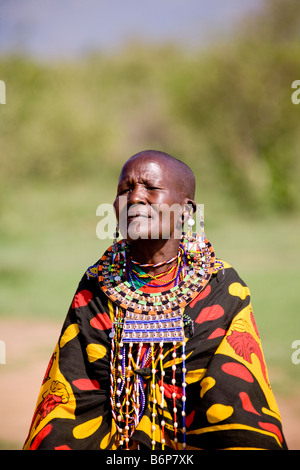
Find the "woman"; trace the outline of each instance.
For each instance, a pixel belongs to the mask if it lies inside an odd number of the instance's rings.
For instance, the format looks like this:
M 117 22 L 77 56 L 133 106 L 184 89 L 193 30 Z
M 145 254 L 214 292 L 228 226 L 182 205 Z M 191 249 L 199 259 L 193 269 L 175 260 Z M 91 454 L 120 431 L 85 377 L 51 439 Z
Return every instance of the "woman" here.
M 193 173 L 185 164 L 162 152 L 146 151 L 130 157 L 121 171 L 115 203 L 116 215 L 124 238 L 118 242 L 117 234 L 113 244 L 96 264 L 87 270 L 79 285 L 63 327 L 61 335 L 45 375 L 25 449 L 149 449 L 158 450 L 229 449 L 286 449 L 279 412 L 269 382 L 258 333 L 252 311 L 249 290 L 232 267 L 215 257 L 212 246 L 201 229 L 199 234 L 192 233 L 193 223 L 195 181 Z M 181 231 L 186 221 L 189 229 L 186 234 Z

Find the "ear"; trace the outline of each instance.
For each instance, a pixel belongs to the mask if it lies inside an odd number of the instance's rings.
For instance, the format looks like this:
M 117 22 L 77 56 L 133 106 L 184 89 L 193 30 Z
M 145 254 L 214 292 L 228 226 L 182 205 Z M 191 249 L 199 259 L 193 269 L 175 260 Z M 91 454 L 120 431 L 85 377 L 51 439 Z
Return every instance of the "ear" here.
M 187 222 L 190 217 L 196 212 L 196 208 L 197 206 L 194 200 L 188 199 L 186 199 L 183 204 L 182 207 L 183 207 L 182 214 L 182 222 L 183 224 Z

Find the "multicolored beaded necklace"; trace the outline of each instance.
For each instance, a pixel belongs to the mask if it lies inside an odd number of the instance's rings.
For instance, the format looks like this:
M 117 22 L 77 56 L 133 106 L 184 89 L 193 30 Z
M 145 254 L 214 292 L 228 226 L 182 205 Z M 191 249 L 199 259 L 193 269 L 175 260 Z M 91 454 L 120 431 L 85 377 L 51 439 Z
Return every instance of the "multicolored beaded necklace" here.
M 179 361 L 182 375 L 181 418 L 181 447 L 186 448 L 186 427 L 185 423 L 186 407 L 186 359 L 184 326 L 192 321 L 184 313 L 184 307 L 194 299 L 208 283 L 215 265 L 215 256 L 210 242 L 195 234 L 186 238 L 184 233 L 177 256 L 162 264 L 169 264 L 177 259 L 177 263 L 166 273 L 172 277 L 163 284 L 152 284 L 160 280 L 161 275 L 149 277 L 141 270 L 142 266 L 132 260 L 128 254 L 128 248 L 124 240 L 117 242 L 104 253 L 98 265 L 98 278 L 100 286 L 105 293 L 116 305 L 114 323 L 110 334 L 111 342 L 110 381 L 112 414 L 117 426 L 119 446 L 129 449 L 132 436 L 144 414 L 146 403 L 144 388 L 146 381 L 150 379 L 150 388 L 149 403 L 152 403 L 152 413 L 151 435 L 152 449 L 155 449 L 157 428 L 159 423 L 161 431 L 160 439 L 162 451 L 165 446 L 165 420 L 158 421 L 157 407 L 164 408 L 165 372 L 163 367 L 164 351 L 164 343 L 172 344 L 172 377 L 171 381 L 173 409 L 173 441 L 178 449 L 179 425 L 176 401 L 176 373 Z M 145 287 L 151 287 L 152 293 L 144 292 Z M 155 382 L 159 377 L 159 385 Z

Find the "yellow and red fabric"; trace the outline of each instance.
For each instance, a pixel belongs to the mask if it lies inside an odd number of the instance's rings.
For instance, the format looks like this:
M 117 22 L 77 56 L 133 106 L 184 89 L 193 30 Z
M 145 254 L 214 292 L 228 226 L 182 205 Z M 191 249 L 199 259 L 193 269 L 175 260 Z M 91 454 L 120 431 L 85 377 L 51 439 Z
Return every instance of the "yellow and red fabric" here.
M 185 326 L 186 356 L 186 450 L 218 449 L 286 449 L 280 415 L 269 381 L 260 339 L 251 306 L 249 289 L 231 266 L 223 262 L 225 268 L 215 272 L 204 289 L 185 309 L 184 314 L 194 322 Z M 84 449 L 113 450 L 118 448 L 119 444 L 117 429 L 111 412 L 110 395 L 110 367 L 111 341 L 109 335 L 115 315 L 115 306 L 100 289 L 96 275 L 84 275 L 79 285 L 62 329 L 60 337 L 44 377 L 28 437 L 23 449 Z M 182 449 L 181 428 L 177 430 L 178 443 L 174 443 L 174 432 L 172 414 L 174 386 L 171 387 L 173 346 L 169 343 L 164 344 L 163 366 L 165 372 L 163 406 L 158 408 L 158 421 L 164 419 L 165 449 Z M 132 437 L 132 449 L 139 444 L 151 449 L 151 421 L 152 405 L 149 391 L 150 383 L 145 384 L 146 405 L 144 413 Z M 182 390 L 179 378 L 175 392 L 178 404 L 177 416 L 181 416 L 180 401 Z M 155 439 L 159 450 L 162 437 L 160 426 L 156 426 Z M 156 397 L 160 399 L 160 385 L 158 376 L 156 384 Z M 179 353 L 176 360 L 179 370 L 181 359 Z

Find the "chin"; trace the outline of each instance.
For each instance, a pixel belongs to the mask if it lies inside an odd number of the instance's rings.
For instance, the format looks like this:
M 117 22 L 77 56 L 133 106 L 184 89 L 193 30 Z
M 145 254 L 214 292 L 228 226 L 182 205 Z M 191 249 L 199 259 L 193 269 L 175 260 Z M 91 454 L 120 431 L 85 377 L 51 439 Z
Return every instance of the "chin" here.
M 159 236 L 156 236 L 156 230 L 152 231 L 150 222 L 149 221 L 144 219 L 142 222 L 139 220 L 134 220 L 129 223 L 127 227 L 126 233 L 126 237 L 127 239 L 132 241 L 142 239 L 146 239 L 159 238 Z M 154 237 L 151 235 L 154 234 Z

